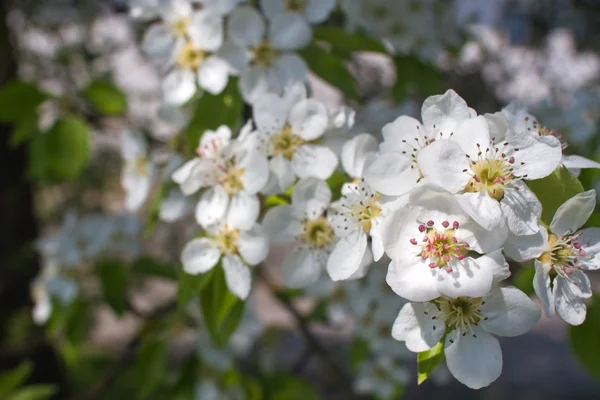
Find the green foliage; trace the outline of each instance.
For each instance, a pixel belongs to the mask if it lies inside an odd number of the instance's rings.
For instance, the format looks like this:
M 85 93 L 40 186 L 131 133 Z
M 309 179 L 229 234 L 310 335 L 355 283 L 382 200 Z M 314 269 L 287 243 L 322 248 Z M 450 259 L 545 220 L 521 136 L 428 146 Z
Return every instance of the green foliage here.
M 103 80 L 94 81 L 82 91 L 82 95 L 92 104 L 97 111 L 104 115 L 111 116 L 124 114 L 127 109 L 127 99 L 124 93 L 111 82 Z
M 387 53 L 386 49 L 380 41 L 362 32 L 349 32 L 342 28 L 330 26 L 320 26 L 313 29 L 313 36 L 315 40 L 328 43 L 331 47 L 332 52 L 344 58 L 349 58 L 352 52 L 363 51 L 372 52 Z
M 423 352 L 419 352 L 417 356 L 417 376 L 419 385 L 424 382 L 439 363 L 443 361 L 445 357 L 444 352 L 445 334 L 440 341 L 435 346 L 428 350 Z
M 170 280 L 177 280 L 178 278 L 176 271 L 172 266 L 167 263 L 163 262 L 148 256 L 143 256 L 134 261 L 132 267 L 132 271 L 137 274 L 152 277 L 162 278 Z
M 178 309 L 183 310 L 188 305 L 190 301 L 199 296 L 202 289 L 211 281 L 216 268 L 216 267 L 211 270 L 203 274 L 194 275 L 188 274 L 181 268 L 178 275 L 178 290 L 177 297 Z
M 442 92 L 444 86 L 440 72 L 434 66 L 419 60 L 415 55 L 408 55 L 406 56 L 398 56 L 394 57 L 394 63 L 396 67 L 396 82 L 392 89 L 392 96 L 396 102 L 401 102 L 409 95 L 415 93 L 419 94 L 423 96 L 427 96 Z
M 309 67 L 311 71 L 333 86 L 340 90 L 346 97 L 357 100 L 359 97 L 355 79 L 350 73 L 344 64 L 344 60 L 332 53 L 327 51 L 315 44 L 312 44 L 298 52 L 303 58 Z
M 119 317 L 126 311 L 128 303 L 127 297 L 128 279 L 126 269 L 124 264 L 118 261 L 106 260 L 96 264 L 96 271 L 101 283 L 103 296 L 106 302 Z
M 171 182 L 166 182 L 161 185 L 159 190 L 152 200 L 152 203 L 148 215 L 144 229 L 144 236 L 148 236 L 152 234 L 160 221 L 160 212 L 161 206 L 168 193 Z
M 167 341 L 154 339 L 144 341 L 136 358 L 136 362 L 134 368 L 136 376 L 135 380 L 138 384 L 137 394 L 136 399 L 141 400 L 149 398 L 157 387 L 162 383 L 166 374 L 167 358 L 168 354 Z
M 320 400 L 321 398 L 315 389 L 307 382 L 294 376 L 281 373 L 272 375 L 266 378 L 264 382 L 264 386 L 266 390 L 265 399 L 268 400 Z
M 54 385 L 47 384 L 49 385 L 34 385 L 25 387 L 17 391 L 6 398 L 6 400 L 43 400 L 50 399 L 57 391 L 57 387 Z
M 0 122 L 18 123 L 23 120 L 32 116 L 39 105 L 45 100 L 49 98 L 49 95 L 42 92 L 35 85 L 19 81 L 12 81 L 0 89 Z
M 270 208 L 281 205 L 286 205 L 290 203 L 290 200 L 280 195 L 271 195 L 267 197 L 266 197 L 264 201 L 265 207 Z
M 48 132 L 39 134 L 30 142 L 29 153 L 29 173 L 32 178 L 43 180 L 59 181 L 77 178 L 87 164 L 89 157 L 89 143 L 90 129 L 85 121 L 73 115 L 68 115 L 58 120 Z
M 12 370 L 4 373 L 0 375 L 0 398 L 4 398 L 14 391 L 26 381 L 31 374 L 33 367 L 33 363 L 29 360 L 22 362 L 19 366 Z
M 336 170 L 326 181 L 332 193 L 332 201 L 338 200 L 341 196 L 341 190 L 344 183 L 348 182 L 348 176 L 343 172 Z
M 200 301 L 204 319 L 209 332 L 214 343 L 220 346 L 224 346 L 237 327 L 243 315 L 245 303 L 233 295 L 227 288 L 225 280 L 224 271 L 219 264 L 213 268 L 214 273 L 209 285 L 203 288 L 200 294 Z
M 239 92 L 237 81 L 235 78 L 230 78 L 227 86 L 220 95 L 213 95 L 209 93 L 204 93 L 196 103 L 195 111 L 184 133 L 187 138 L 191 150 L 195 149 L 198 145 L 201 136 L 207 130 L 214 130 L 223 125 L 227 125 L 234 131 L 240 124 L 244 104 Z
M 46 326 L 51 335 L 55 337 L 64 337 L 70 343 L 76 346 L 82 343 L 87 337 L 91 323 L 92 318 L 90 305 L 82 299 L 79 299 L 70 304 L 64 305 L 57 301 L 53 301 L 53 312 Z
M 598 356 L 600 352 L 600 296 L 596 294 L 593 298 L 593 303 L 587 309 L 587 315 L 585 320 L 581 325 L 575 326 L 570 326 L 569 332 L 571 348 L 580 362 L 585 368 L 595 379 L 600 380 L 600 364 L 598 361 Z
M 583 187 L 579 180 L 570 173 L 565 167 L 559 166 L 553 173 L 546 177 L 541 179 L 529 181 L 526 182 L 528 186 L 536 195 L 542 205 L 542 221 L 549 226 L 557 209 L 566 201 L 575 195 L 584 191 Z
M 516 287 L 528 295 L 534 295 L 533 281 L 535 273 L 535 268 L 531 265 L 522 265 L 516 273 L 512 276 L 513 283 Z
M 350 360 L 352 368 L 357 371 L 361 363 L 366 360 L 369 355 L 369 343 L 365 340 L 359 337 L 355 337 L 351 344 L 350 353 Z

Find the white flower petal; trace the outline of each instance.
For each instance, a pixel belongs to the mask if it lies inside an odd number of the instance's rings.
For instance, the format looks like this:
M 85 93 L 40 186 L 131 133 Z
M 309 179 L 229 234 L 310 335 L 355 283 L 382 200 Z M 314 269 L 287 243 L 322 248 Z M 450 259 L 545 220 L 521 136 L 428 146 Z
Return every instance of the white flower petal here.
M 229 204 L 229 197 L 226 191 L 219 185 L 204 192 L 197 206 L 195 215 L 197 221 L 201 226 L 206 227 L 222 219 L 226 214 Z
M 209 183 L 210 179 L 210 171 L 212 167 L 212 163 L 208 160 L 194 159 L 186 163 L 172 174 L 172 179 L 179 184 L 182 191 L 186 196 L 188 196 L 194 193 L 199 189 Z
M 467 104 L 454 90 L 451 89 L 442 95 L 430 96 L 424 101 L 421 112 L 423 123 L 427 129 L 434 130 L 433 125 L 436 126 L 435 130 L 443 133 L 445 137 L 454 131 L 458 123 L 474 116 L 472 111 Z
M 289 122 L 292 129 L 293 133 L 308 141 L 314 140 L 322 136 L 328 126 L 329 119 L 327 110 L 323 103 L 313 99 L 306 99 L 299 102 L 292 107 L 289 117 Z
M 548 234 L 546 230 L 543 226 L 539 226 L 539 231 L 532 235 L 517 236 L 510 232 L 504 245 L 504 250 L 507 256 L 518 262 L 524 262 L 539 257 L 548 247 Z
M 265 93 L 264 95 L 258 96 L 253 104 L 253 119 L 255 122 L 258 129 L 263 132 L 270 133 L 274 133 L 282 130 L 286 123 L 289 111 L 286 104 L 282 101 L 281 97 L 274 93 Z
M 526 176 L 530 180 L 543 178 L 553 172 L 559 166 L 562 156 L 562 146 L 559 140 L 552 136 L 541 136 L 534 132 L 515 133 L 511 131 L 507 136 L 507 140 L 513 148 L 517 148 L 518 152 L 512 153 L 516 160 L 514 164 L 514 173 L 518 176 Z
M 586 252 L 586 257 L 580 260 L 583 269 L 594 270 L 600 268 L 600 228 L 587 228 L 582 231 L 578 240 L 582 245 L 582 249 Z
M 443 295 L 454 298 L 462 296 L 475 297 L 482 297 L 490 291 L 494 275 L 492 269 L 482 268 L 472 257 L 465 257 L 463 260 L 451 263 L 453 271 L 449 273 L 442 267 L 438 272 L 437 290 Z
M 275 16 L 271 21 L 269 32 L 269 39 L 273 47 L 278 50 L 288 51 L 298 49 L 308 45 L 312 37 L 312 31 L 307 21 L 299 14 L 286 12 Z
M 506 218 L 506 224 L 511 232 L 518 236 L 535 234 L 539 229 L 539 220 L 541 216 L 542 208 L 541 204 L 533 192 L 521 181 L 517 181 L 505 190 L 504 196 L 500 203 L 501 208 L 503 213 Z
M 533 281 L 533 288 L 538 298 L 540 299 L 545 315 L 549 318 L 554 315 L 555 311 L 554 298 L 554 294 L 549 273 L 551 269 L 550 265 L 546 265 L 535 259 L 535 273 Z
M 578 155 L 563 155 L 561 161 L 562 165 L 569 169 L 574 169 L 595 168 L 600 168 L 600 163 L 597 162 Z
M 368 154 L 376 153 L 379 145 L 377 141 L 372 135 L 365 133 L 356 136 L 346 142 L 342 148 L 341 159 L 342 166 L 347 174 L 353 178 L 361 178 L 363 175 L 363 171 Z
M 503 142 L 509 129 L 508 120 L 504 114 L 500 110 L 500 112 L 484 114 L 489 130 L 489 135 L 492 139 L 492 142 L 496 143 Z
M 338 241 L 329 257 L 327 264 L 327 270 L 331 279 L 337 281 L 349 279 L 352 275 L 356 273 L 360 266 L 367 247 L 367 234 L 362 230 L 356 230 Z
M 452 375 L 460 382 L 472 389 L 478 389 L 487 386 L 497 379 L 500 375 L 502 370 L 502 354 L 499 342 L 488 333 L 479 328 L 474 328 L 472 334 L 461 335 L 455 331 L 447 335 L 446 340 L 445 352 L 447 365 Z
M 321 275 L 321 271 L 324 266 L 324 260 L 322 260 L 314 250 L 303 248 L 298 248 L 289 253 L 283 262 L 282 266 L 282 270 L 286 286 L 293 288 L 304 288 L 316 282 Z
M 502 249 L 499 249 L 492 252 L 483 255 L 477 259 L 477 263 L 482 269 L 486 269 L 492 271 L 493 277 L 492 287 L 496 286 L 502 281 L 508 278 L 511 274 L 508 263 L 506 261 L 502 253 Z
M 245 300 L 249 295 L 251 287 L 251 274 L 248 266 L 244 264 L 238 256 L 234 255 L 228 255 L 223 258 L 222 265 L 225 275 L 225 281 L 230 292 L 240 299 Z
M 491 231 L 503 227 L 505 224 L 505 217 L 500 206 L 499 202 L 492 198 L 485 192 L 476 192 L 472 193 L 465 193 L 456 195 L 457 202 L 466 213 L 484 228 Z
M 389 264 L 386 281 L 396 294 L 409 300 L 418 302 L 429 301 L 439 297 L 440 294 L 437 288 L 437 283 L 438 279 L 436 270 L 432 270 L 428 265 L 419 258 L 411 264 L 394 260 Z
M 325 181 L 315 178 L 304 178 L 299 181 L 294 188 L 291 198 L 293 205 L 304 210 L 308 216 L 317 216 L 322 214 L 329 204 L 332 196 L 331 191 Z
M 491 140 L 486 119 L 482 116 L 478 116 L 478 117 L 465 120 L 457 126 L 451 140 L 459 144 L 463 151 L 474 160 L 478 160 L 478 154 L 491 146 Z
M 330 14 L 336 6 L 336 0 L 308 0 L 305 8 L 305 12 L 307 20 L 312 24 L 318 24 L 324 22 L 328 18 Z
M 591 297 L 592 293 L 589 278 L 581 271 L 575 268 L 570 276 L 567 278 L 556 277 L 554 281 L 554 295 L 556 311 L 564 321 L 572 325 L 580 325 L 585 320 L 586 314 L 586 306 L 583 299 Z
M 469 181 L 470 177 L 467 172 L 470 170 L 470 165 L 465 153 L 458 144 L 449 140 L 438 140 L 417 153 L 417 159 L 420 171 L 427 180 L 453 193 L 463 190 Z
M 425 351 L 433 347 L 439 342 L 443 335 L 445 328 L 443 321 L 439 317 L 440 313 L 433 303 L 407 303 L 402 308 L 396 319 L 392 328 L 392 337 L 399 341 L 405 341 L 408 349 L 413 352 L 420 352 Z
M 338 159 L 335 153 L 330 148 L 319 145 L 305 144 L 296 150 L 291 161 L 292 167 L 296 175 L 300 178 L 314 177 L 321 179 L 326 179 L 330 177 L 338 165 Z
M 251 103 L 257 99 L 262 94 L 268 92 L 269 88 L 267 70 L 262 67 L 250 67 L 242 72 L 239 81 L 239 88 L 245 100 Z
M 271 242 L 275 244 L 285 244 L 294 242 L 302 232 L 303 227 L 295 207 L 290 205 L 283 205 L 269 209 L 262 221 L 262 225 Z
M 488 318 L 480 322 L 482 327 L 489 332 L 496 335 L 510 337 L 518 336 L 527 333 L 539 320 L 541 316 L 541 311 L 537 305 L 524 293 L 515 287 L 494 288 L 484 299 L 485 303 L 481 308 L 482 315 Z
M 246 263 L 250 265 L 256 265 L 262 262 L 267 257 L 269 250 L 268 238 L 260 225 L 256 225 L 249 230 L 245 231 L 240 231 L 237 246 L 241 256 Z
M 590 190 L 585 192 L 577 194 L 565 202 L 559 207 L 554 216 L 550 225 L 550 231 L 556 235 L 561 236 L 569 231 L 572 233 L 576 232 L 580 227 L 584 225 L 591 215 L 594 210 L 596 203 L 596 194 L 595 190 Z
M 125 208 L 129 211 L 136 211 L 141 207 L 147 198 L 152 186 L 153 170 L 152 165 L 148 163 L 146 167 L 146 173 L 141 173 L 133 169 L 125 169 L 122 175 L 122 185 L 126 191 Z
M 221 254 L 218 248 L 211 239 L 203 238 L 197 238 L 187 243 L 182 252 L 181 259 L 184 271 L 189 274 L 197 274 L 206 272 L 214 267 L 220 259 Z
M 230 14 L 227 29 L 229 39 L 234 43 L 242 47 L 256 46 L 263 40 L 266 30 L 265 22 L 257 10 L 249 6 L 239 6 Z
M 308 67 L 305 61 L 299 55 L 292 53 L 283 53 L 273 61 L 272 71 L 279 83 L 278 86 L 284 87 L 298 83 L 302 84 L 307 80 L 308 74 Z
M 262 156 L 258 151 L 250 150 L 239 162 L 238 166 L 244 169 L 244 172 L 241 178 L 244 188 L 244 190 L 250 193 L 258 193 L 267 183 L 269 175 L 269 164 L 266 157 Z
M 198 73 L 198 81 L 200 86 L 208 92 L 215 95 L 220 94 L 227 85 L 227 83 L 229 78 L 228 63 L 216 56 L 210 56 L 201 64 Z
M 420 122 L 413 117 L 402 115 L 393 121 L 383 126 L 382 130 L 382 134 L 384 141 L 380 146 L 380 153 L 393 152 L 399 152 L 406 151 L 410 153 L 412 150 L 415 139 L 420 139 L 422 136 L 422 131 L 425 135 L 424 129 Z
M 278 15 L 284 13 L 286 10 L 286 0 L 260 0 L 260 5 L 261 9 L 267 19 L 271 20 Z
M 409 157 L 400 153 L 384 153 L 375 158 L 373 162 L 366 167 L 364 174 L 365 180 L 374 190 L 386 195 L 393 196 L 400 196 L 409 192 L 416 186 L 419 179 L 419 172 Z
M 187 212 L 190 207 L 190 204 L 188 200 L 180 190 L 175 188 L 170 190 L 167 196 L 161 203 L 159 213 L 159 217 L 161 221 L 170 222 L 176 221 L 184 216 Z
M 262 192 L 269 194 L 278 194 L 284 192 L 295 183 L 296 177 L 291 162 L 285 157 L 280 155 L 271 159 L 269 162 L 269 179 Z
M 195 12 L 194 11 L 188 34 L 195 46 L 206 51 L 216 51 L 222 46 L 224 37 L 223 18 L 210 10 L 200 10 Z
M 241 71 L 245 69 L 249 60 L 249 56 L 246 49 L 237 45 L 230 41 L 225 41 L 224 43 L 215 54 L 217 56 L 223 60 L 228 64 L 228 69 L 230 74 L 234 75 L 238 75 Z
M 238 191 L 231 199 L 227 213 L 226 220 L 232 227 L 243 230 L 250 229 L 255 223 L 258 218 L 260 210 L 260 202 L 256 194 L 251 194 L 245 191 Z
M 137 161 L 139 157 L 145 157 L 148 153 L 148 146 L 146 141 L 142 133 L 137 131 L 123 130 L 119 136 L 120 142 L 121 157 L 125 160 L 131 162 Z
M 148 57 L 165 62 L 171 59 L 176 48 L 178 40 L 176 36 L 172 34 L 171 30 L 164 24 L 157 23 L 150 26 L 145 32 L 141 44 L 141 49 Z
M 185 70 L 176 68 L 165 77 L 162 82 L 162 88 L 163 98 L 166 103 L 179 106 L 184 104 L 191 99 L 196 92 L 196 75 L 190 70 Z

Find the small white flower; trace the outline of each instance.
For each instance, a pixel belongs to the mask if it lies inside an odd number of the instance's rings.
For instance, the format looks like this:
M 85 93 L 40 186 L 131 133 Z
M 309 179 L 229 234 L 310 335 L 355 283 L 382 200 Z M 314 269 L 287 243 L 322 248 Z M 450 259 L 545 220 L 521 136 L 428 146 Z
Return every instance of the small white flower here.
M 321 103 L 313 99 L 307 99 L 305 86 L 301 84 L 295 84 L 288 87 L 282 97 L 270 92 L 259 96 L 253 106 L 254 119 L 258 128 L 253 134 L 263 151 L 270 159 L 270 177 L 264 191 L 268 193 L 280 193 L 285 191 L 295 182 L 296 178 L 315 177 L 321 179 L 329 178 L 337 166 L 338 159 L 335 153 L 328 147 L 320 144 L 320 140 L 325 133 L 329 126 L 329 117 L 326 107 Z
M 373 394 L 382 399 L 392 399 L 398 386 L 404 387 L 410 380 L 410 371 L 403 361 L 386 355 L 380 355 L 371 360 L 365 360 L 360 366 L 353 385 L 355 391 L 360 394 Z
M 379 145 L 377 141 L 372 135 L 365 133 L 354 136 L 344 144 L 341 154 L 341 162 L 345 172 L 353 179 L 360 179 L 363 177 L 365 168 L 375 157 L 378 150 Z
M 235 9 L 240 3 L 245 2 L 245 0 L 190 0 L 194 3 L 200 3 L 204 8 L 209 9 L 216 12 L 221 15 L 225 16 Z
M 506 238 L 507 230 L 500 228 L 492 232 L 485 230 L 464 212 L 453 195 L 434 186 L 424 185 L 410 193 L 407 206 L 399 209 L 382 222 L 381 233 L 385 250 L 392 260 L 388 268 L 387 282 L 397 294 L 411 301 L 429 301 L 441 295 L 452 297 L 466 296 L 479 297 L 484 295 L 491 289 L 495 276 L 494 272 L 508 267 L 500 249 Z M 483 255 L 477 258 L 472 257 L 474 251 Z
M 294 82 L 304 82 L 307 77 L 308 69 L 303 59 L 296 54 L 290 52 L 306 46 L 311 38 L 311 32 L 306 23 L 301 16 L 293 13 L 287 13 L 276 16 L 271 22 L 267 34 L 267 27 L 261 15 L 253 8 L 246 6 L 240 6 L 233 11 L 229 17 L 228 24 L 228 40 L 217 53 L 229 62 L 232 69 L 240 74 L 239 88 L 245 100 L 251 103 L 260 94 L 270 91 L 282 91 L 287 84 Z
M 425 100 L 421 111 L 423 124 L 411 117 L 401 116 L 391 123 L 384 126 L 382 131 L 383 141 L 379 146 L 379 156 L 365 169 L 365 179 L 373 189 L 385 195 L 396 196 L 404 195 L 414 188 L 423 178 L 418 161 L 418 153 L 437 140 L 450 137 L 453 133 L 470 129 L 475 121 L 476 112 L 468 107 L 465 101 L 452 90 L 448 90 L 444 95 L 431 96 Z
M 316 178 L 306 178 L 301 180 L 296 184 L 292 193 L 292 203 L 288 205 L 277 206 L 269 210 L 263 219 L 263 225 L 272 243 L 277 245 L 290 244 L 299 241 L 301 245 L 289 253 L 283 262 L 282 267 L 285 282 L 288 287 L 300 288 L 309 286 L 317 281 L 326 265 L 327 260 L 335 242 L 335 232 L 330 222 L 324 215 L 331 199 L 331 191 L 325 182 Z
M 562 155 L 560 142 L 553 137 L 543 136 L 530 132 L 515 133 L 511 130 L 501 114 L 496 114 L 476 117 L 471 119 L 459 129 L 450 132 L 450 139 L 436 141 L 418 154 L 417 158 L 420 170 L 426 179 L 455 194 L 460 205 L 475 221 L 488 230 L 496 229 L 505 225 L 517 236 L 535 234 L 538 230 L 538 220 L 541 214 L 541 203 L 522 181 L 524 179 L 540 179 L 552 173 L 559 164 Z
M 209 131 L 204 134 L 197 152 L 200 157 L 190 161 L 185 164 L 173 174 L 174 181 L 180 184 L 185 195 L 193 193 L 202 187 L 208 187 L 201 197 L 196 209 L 196 218 L 199 224 L 205 227 L 223 219 L 232 225 L 242 229 L 249 229 L 256 222 L 260 209 L 260 205 L 257 194 L 266 184 L 268 177 L 268 162 L 253 145 L 251 141 L 244 140 L 249 127 L 245 127 L 240 137 L 230 142 L 231 131 L 226 126 L 222 126 L 215 132 Z
M 325 22 L 336 5 L 336 0 L 260 0 L 261 7 L 265 15 L 268 19 L 272 20 L 282 14 L 289 13 L 295 13 L 304 17 L 307 23 L 314 24 Z
M 556 130 L 547 127 L 540 124 L 535 117 L 528 112 L 525 106 L 519 103 L 514 102 L 502 109 L 502 113 L 507 117 L 510 128 L 517 133 L 536 133 L 542 137 L 548 137 L 547 140 L 550 141 L 558 140 L 561 144 L 563 151 L 567 148 L 568 144 Z M 566 167 L 575 175 L 579 175 L 581 169 L 590 168 L 600 168 L 600 163 L 578 155 L 569 155 L 563 154 L 561 160 L 560 164 Z
M 126 192 L 126 199 L 125 206 L 128 211 L 135 211 L 139 209 L 145 201 L 149 193 L 152 186 L 155 171 L 155 167 L 149 156 L 148 147 L 147 143 L 142 133 L 129 131 L 123 131 L 120 136 L 121 142 L 121 155 L 125 163 L 121 176 L 121 184 Z
M 495 288 L 483 297 L 465 297 L 453 298 L 441 297 L 427 303 L 408 303 L 401 310 L 393 326 L 392 335 L 396 340 L 405 341 L 408 349 L 414 352 L 426 351 L 434 346 L 443 338 L 446 331 L 444 349 L 448 369 L 455 378 L 470 388 L 477 389 L 488 385 L 498 378 L 502 369 L 502 352 L 498 341 L 491 334 L 511 337 L 525 334 L 540 319 L 541 311 L 524 293 L 513 287 Z
M 592 190 L 579 194 L 568 200 L 558 208 L 547 232 L 543 226 L 536 235 L 516 238 L 510 244 L 508 255 L 519 261 L 535 258 L 535 274 L 533 285 L 536 293 L 542 302 L 546 316 L 550 317 L 557 311 L 561 318 L 572 325 L 580 325 L 586 318 L 586 308 L 584 299 L 591 297 L 592 292 L 589 280 L 583 271 L 600 269 L 600 228 L 589 228 L 578 231 L 593 212 L 596 202 L 596 192 Z
M 221 260 L 227 286 L 234 295 L 241 299 L 246 299 L 250 293 L 251 285 L 251 275 L 248 265 L 257 265 L 265 259 L 269 250 L 267 239 L 261 227 L 257 224 L 246 230 L 239 229 L 227 224 L 217 224 L 206 227 L 208 236 L 195 239 L 186 244 L 181 255 L 181 261 L 185 272 L 192 274 L 204 273 L 212 269 Z

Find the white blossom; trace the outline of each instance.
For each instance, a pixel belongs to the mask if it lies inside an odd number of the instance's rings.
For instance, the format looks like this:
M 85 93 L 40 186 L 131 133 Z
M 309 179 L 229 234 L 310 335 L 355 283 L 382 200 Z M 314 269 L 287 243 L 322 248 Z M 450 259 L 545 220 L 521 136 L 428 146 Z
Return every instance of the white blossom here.
M 123 131 L 120 136 L 121 144 L 121 155 L 125 163 L 121 175 L 121 184 L 126 192 L 125 208 L 129 211 L 136 211 L 142 206 L 148 196 L 152 186 L 155 172 L 155 166 L 150 156 L 147 142 L 142 133 L 130 131 Z
M 453 376 L 462 383 L 471 388 L 476 389 L 487 386 L 498 378 L 502 369 L 502 353 L 498 340 L 491 335 L 514 337 L 526 333 L 540 319 L 541 311 L 524 293 L 513 287 L 493 288 L 487 295 L 480 297 L 460 297 L 456 298 L 440 297 L 427 303 L 408 303 L 401 310 L 394 324 L 392 334 L 395 339 L 406 342 L 408 349 L 414 352 L 421 352 L 433 348 L 444 336 L 444 351 L 448 368 Z
M 248 229 L 244 229 L 224 223 L 219 223 L 205 227 L 208 236 L 194 239 L 186 244 L 181 255 L 181 261 L 185 272 L 194 275 L 207 272 L 220 262 L 225 274 L 225 279 L 227 286 L 232 293 L 241 299 L 246 299 L 250 293 L 251 285 L 251 273 L 248 265 L 253 266 L 258 264 L 266 258 L 269 250 L 268 241 L 260 225 L 255 225 Z
M 233 71 L 240 74 L 239 86 L 244 99 L 249 102 L 254 101 L 258 95 L 271 91 L 282 91 L 286 85 L 295 82 L 305 82 L 308 70 L 306 65 L 302 58 L 291 52 L 307 45 L 311 38 L 311 32 L 301 16 L 293 13 L 287 13 L 276 16 L 269 25 L 268 29 L 261 15 L 253 8 L 246 6 L 240 6 L 233 11 L 229 17 L 227 29 L 227 35 L 228 41 L 223 45 L 218 54 L 228 61 Z
M 280 14 L 293 13 L 298 14 L 304 18 L 307 24 L 318 24 L 326 21 L 336 5 L 336 0 L 260 0 L 261 7 L 266 17 L 271 20 L 276 19 Z M 311 29 L 309 25 L 307 29 Z

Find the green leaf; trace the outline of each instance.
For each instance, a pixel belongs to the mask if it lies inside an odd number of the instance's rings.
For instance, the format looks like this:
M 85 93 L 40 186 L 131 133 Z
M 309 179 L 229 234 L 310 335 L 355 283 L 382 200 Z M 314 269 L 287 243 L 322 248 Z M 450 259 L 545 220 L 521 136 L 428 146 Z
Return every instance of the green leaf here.
M 350 360 L 352 368 L 357 371 L 361 364 L 369 355 L 369 343 L 365 340 L 359 337 L 355 337 L 351 344 L 350 353 Z
M 355 79 L 349 72 L 342 59 L 314 44 L 312 44 L 305 48 L 298 51 L 309 67 L 311 71 L 333 86 L 340 90 L 346 97 L 357 100 L 359 97 Z
M 245 303 L 233 295 L 227 288 L 223 269 L 220 264 L 213 268 L 214 272 L 211 282 L 200 292 L 200 301 L 204 319 L 209 332 L 214 343 L 220 346 L 224 346 L 237 327 L 243 315 Z
M 533 281 L 535 273 L 535 268 L 531 265 L 520 267 L 518 271 L 513 275 L 513 282 L 516 287 L 528 295 L 534 294 Z
M 44 400 L 49 399 L 59 390 L 55 385 L 46 384 L 44 385 L 36 385 L 28 386 L 24 388 L 9 396 L 7 400 Z
M 535 193 L 542 205 L 542 221 L 549 226 L 557 209 L 566 201 L 572 197 L 584 191 L 583 187 L 577 178 L 572 175 L 565 167 L 559 166 L 553 173 L 546 177 L 538 180 L 526 181 L 527 186 Z
M 244 374 L 241 379 L 242 380 L 241 384 L 245 394 L 247 400 L 263 400 L 264 396 L 263 389 L 259 382 L 255 379 Z
M 380 41 L 373 37 L 361 32 L 356 32 L 352 33 L 338 27 L 326 26 L 320 26 L 313 29 L 313 36 L 315 40 L 322 41 L 328 43 L 332 46 L 332 51 L 339 55 L 350 54 L 353 52 L 362 51 L 385 53 L 388 53 L 385 47 Z
M 234 131 L 240 123 L 244 104 L 239 92 L 237 79 L 231 77 L 227 86 L 220 95 L 215 95 L 205 92 L 196 103 L 196 108 L 193 116 L 184 132 L 189 144 L 190 148 L 194 149 L 198 146 L 200 138 L 205 131 L 210 130 L 214 130 L 223 125 L 227 125 Z
M 434 369 L 445 357 L 444 353 L 444 349 L 445 335 L 435 346 L 428 350 L 423 352 L 419 352 L 417 356 L 418 380 L 419 385 L 423 383 L 429 376 Z
M 29 116 L 17 122 L 14 129 L 11 134 L 9 141 L 9 145 L 13 149 L 24 143 L 32 138 L 37 134 L 39 134 L 38 123 L 39 116 L 36 110 L 33 110 Z
M 163 262 L 148 256 L 143 256 L 134 261 L 132 268 L 133 272 L 137 274 L 168 279 L 171 280 L 177 280 L 178 278 L 176 270 L 172 266 L 167 263 Z
M 38 89 L 35 85 L 19 81 L 13 81 L 6 84 L 0 90 L 0 122 L 10 122 L 15 123 L 31 116 L 42 102 L 50 97 Z
M 267 197 L 266 197 L 264 202 L 267 208 L 270 208 L 281 205 L 286 205 L 290 203 L 290 200 L 280 195 L 271 195 Z
M 178 291 L 177 295 L 178 309 L 183 310 L 188 305 L 191 300 L 200 295 L 201 290 L 211 281 L 216 267 L 211 270 L 203 274 L 194 275 L 188 274 L 181 268 L 178 275 Z
M 267 377 L 265 384 L 268 393 L 267 394 L 266 399 L 271 400 L 319 400 L 321 398 L 315 389 L 307 382 L 299 378 L 281 373 Z
M 96 265 L 96 270 L 101 283 L 103 296 L 108 305 L 112 308 L 115 313 L 120 316 L 126 311 L 128 302 L 127 297 L 128 279 L 124 265 L 121 262 L 108 260 L 100 262 Z
M 594 379 L 600 380 L 600 363 L 598 357 L 600 353 L 600 295 L 594 295 L 592 304 L 588 306 L 586 318 L 582 324 L 577 326 L 570 326 L 569 333 L 571 347 L 577 358 Z
M 48 132 L 39 134 L 30 142 L 29 173 L 33 178 L 45 180 L 64 180 L 76 178 L 87 164 L 89 157 L 89 141 L 90 131 L 86 122 L 75 116 L 67 116 L 58 120 Z
M 147 340 L 142 345 L 138 354 L 135 366 L 135 373 L 138 390 L 136 399 L 147 399 L 162 382 L 166 374 L 166 368 L 168 352 L 167 346 L 167 342 L 163 340 Z
M 338 171 L 334 171 L 333 173 L 326 181 L 332 193 L 332 201 L 338 200 L 341 196 L 341 190 L 343 185 L 348 182 L 348 177 L 344 172 Z
M 400 102 L 404 100 L 408 95 L 415 93 L 425 96 L 433 95 L 442 91 L 444 87 L 440 73 L 433 65 L 426 63 L 411 55 L 406 56 L 395 56 L 394 63 L 396 67 L 396 82 L 392 89 L 392 95 L 395 101 Z
M 115 115 L 121 115 L 125 113 L 127 109 L 127 96 L 111 82 L 103 80 L 94 81 L 82 91 L 82 95 L 92 104 L 97 111 L 104 115 L 112 116 Z
M 160 220 L 160 210 L 163 202 L 167 196 L 169 188 L 171 184 L 170 182 L 166 182 L 161 185 L 158 193 L 154 196 L 148 215 L 144 229 L 143 233 L 144 237 L 149 237 L 154 231 L 158 224 Z
M 20 386 L 27 380 L 31 373 L 33 369 L 33 363 L 28 360 L 23 362 L 19 366 L 12 370 L 4 373 L 0 375 L 0 398 L 6 396 L 12 392 Z

